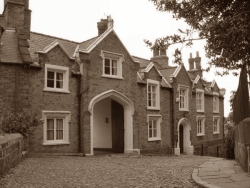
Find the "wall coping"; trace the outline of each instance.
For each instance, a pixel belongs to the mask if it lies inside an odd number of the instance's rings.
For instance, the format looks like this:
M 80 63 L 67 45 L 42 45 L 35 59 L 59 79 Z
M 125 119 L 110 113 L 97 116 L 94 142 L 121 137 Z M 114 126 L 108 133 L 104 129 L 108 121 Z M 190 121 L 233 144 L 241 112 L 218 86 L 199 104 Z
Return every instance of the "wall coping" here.
M 8 143 L 10 141 L 15 140 L 20 138 L 24 138 L 23 137 L 20 133 L 15 133 L 11 134 L 5 134 L 4 136 L 0 136 L 0 145 Z

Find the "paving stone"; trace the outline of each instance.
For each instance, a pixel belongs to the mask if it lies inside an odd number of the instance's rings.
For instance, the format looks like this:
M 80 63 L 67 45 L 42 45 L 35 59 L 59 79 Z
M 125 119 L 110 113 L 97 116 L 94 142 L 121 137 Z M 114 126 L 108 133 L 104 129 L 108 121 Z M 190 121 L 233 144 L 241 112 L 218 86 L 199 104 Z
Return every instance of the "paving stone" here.
M 199 187 L 191 178 L 192 171 L 200 165 L 209 159 L 209 157 L 196 156 L 190 155 L 184 155 L 180 156 L 151 156 L 129 157 L 100 156 L 96 157 L 74 157 L 70 156 L 64 157 L 53 156 L 49 157 L 37 157 L 27 158 L 8 173 L 0 179 L 0 188 L 20 188 L 24 187 L 31 188 L 42 187 L 49 188 L 54 187 L 58 188 L 73 187 L 136 187 L 163 187 L 176 188 L 180 187 L 191 188 L 195 188 Z

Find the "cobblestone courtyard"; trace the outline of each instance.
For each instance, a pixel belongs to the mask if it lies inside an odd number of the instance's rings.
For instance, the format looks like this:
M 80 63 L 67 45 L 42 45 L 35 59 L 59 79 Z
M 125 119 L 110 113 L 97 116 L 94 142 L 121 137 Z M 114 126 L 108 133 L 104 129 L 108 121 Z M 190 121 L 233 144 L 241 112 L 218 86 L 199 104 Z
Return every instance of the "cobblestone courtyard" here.
M 86 157 L 71 157 L 67 156 L 53 157 L 33 157 L 26 159 L 0 179 L 0 188 L 18 188 L 22 187 L 29 188 L 54 187 L 58 188 L 77 187 L 135 187 L 139 188 L 150 187 L 165 187 L 174 188 L 181 187 L 190 188 L 197 187 L 191 178 L 191 174 L 194 168 L 196 168 L 210 158 L 190 155 L 174 156 L 141 156 L 137 157 L 133 156 L 128 157 L 121 155 L 100 155 L 102 156 Z

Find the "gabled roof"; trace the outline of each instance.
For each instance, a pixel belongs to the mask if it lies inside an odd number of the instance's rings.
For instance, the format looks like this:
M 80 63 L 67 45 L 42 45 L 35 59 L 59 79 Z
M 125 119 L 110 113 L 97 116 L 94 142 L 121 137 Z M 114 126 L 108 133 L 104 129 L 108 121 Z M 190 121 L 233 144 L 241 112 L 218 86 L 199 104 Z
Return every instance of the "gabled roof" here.
M 142 58 L 136 56 L 132 56 L 132 57 L 134 60 L 135 61 L 136 61 L 140 63 L 140 68 L 145 68 L 152 62 L 150 60 Z
M 172 82 L 171 77 L 173 77 L 173 74 L 177 68 L 178 67 L 167 67 L 169 68 L 161 69 L 160 71 L 163 76 L 164 77 L 166 81 L 171 82 Z
M 68 58 L 75 59 L 73 58 L 75 53 L 71 56 L 70 56 L 62 44 L 57 40 L 54 41 L 49 45 L 42 50 L 38 51 L 38 53 L 42 53 L 46 54 L 47 53 L 57 46 L 59 46 L 64 52 L 68 57 Z
M 33 32 L 30 33 L 30 38 L 29 42 L 30 46 L 29 50 L 33 61 L 37 61 L 37 52 L 40 51 L 40 52 L 48 50 L 51 48 L 53 48 L 53 45 L 57 45 L 60 44 L 60 45 L 65 52 L 70 58 L 74 58 L 74 54 L 76 49 L 79 44 L 79 43 L 56 37 L 42 34 Z

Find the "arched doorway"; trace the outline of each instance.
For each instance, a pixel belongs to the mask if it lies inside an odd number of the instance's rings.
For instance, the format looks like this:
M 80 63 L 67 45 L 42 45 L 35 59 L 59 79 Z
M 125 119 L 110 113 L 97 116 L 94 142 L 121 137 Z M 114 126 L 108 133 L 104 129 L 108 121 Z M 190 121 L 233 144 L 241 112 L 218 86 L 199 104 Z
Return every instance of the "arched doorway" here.
M 177 127 L 178 139 L 175 150 L 174 151 L 175 155 L 179 155 L 183 153 L 184 154 L 193 154 L 193 146 L 191 144 L 190 138 L 190 134 L 191 126 L 188 120 L 184 118 L 182 118 L 178 123 Z
M 100 137 L 103 141 L 106 138 L 110 140 L 104 143 L 107 144 L 103 147 L 109 147 L 117 151 L 126 153 L 130 153 L 135 151 L 139 153 L 139 149 L 133 149 L 133 121 L 134 107 L 132 101 L 122 94 L 114 90 L 110 90 L 100 94 L 95 97 L 90 101 L 88 109 L 90 113 L 90 147 L 91 155 L 94 155 L 93 148 L 97 146 L 96 137 Z M 100 129 L 96 133 L 96 121 L 97 119 L 101 121 L 106 121 L 110 129 L 105 129 L 106 133 L 107 132 L 105 137 L 102 136 L 104 132 Z M 101 118 L 100 115 L 102 112 L 96 113 L 96 110 L 102 111 L 106 113 Z M 118 141 L 121 142 L 116 145 L 112 142 Z M 100 139 L 98 142 L 101 143 Z M 110 116 L 107 114 L 110 113 Z M 113 133 L 117 132 L 117 134 Z

